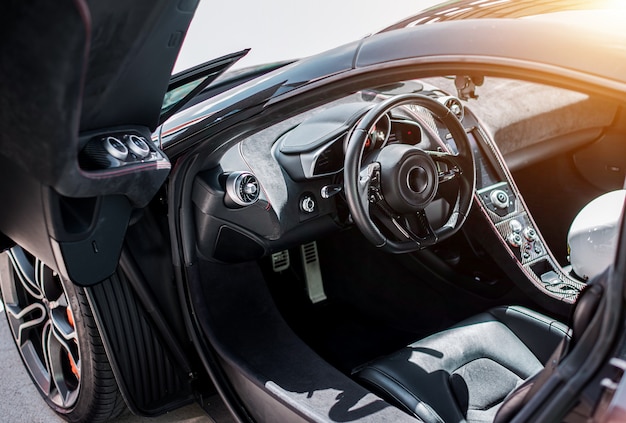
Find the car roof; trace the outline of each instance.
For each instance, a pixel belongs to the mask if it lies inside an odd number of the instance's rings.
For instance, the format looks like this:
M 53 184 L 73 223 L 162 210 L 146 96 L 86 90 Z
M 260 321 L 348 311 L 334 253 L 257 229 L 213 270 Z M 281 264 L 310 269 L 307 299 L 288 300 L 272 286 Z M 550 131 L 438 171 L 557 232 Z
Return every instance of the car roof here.
M 406 27 L 442 22 L 469 19 L 501 19 L 518 18 L 545 15 L 568 11 L 585 11 L 599 9 L 610 9 L 623 6 L 618 2 L 609 0 L 480 0 L 454 0 L 445 2 L 427 9 L 385 28 L 378 32 L 385 32 Z

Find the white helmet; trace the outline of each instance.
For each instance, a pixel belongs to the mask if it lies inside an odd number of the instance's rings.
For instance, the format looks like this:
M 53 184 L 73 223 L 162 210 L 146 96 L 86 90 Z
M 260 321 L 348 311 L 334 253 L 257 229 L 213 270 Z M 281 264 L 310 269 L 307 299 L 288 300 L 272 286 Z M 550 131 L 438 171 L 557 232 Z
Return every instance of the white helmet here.
M 587 204 L 578 214 L 571 225 L 568 235 L 568 240 L 569 259 L 575 274 L 585 280 L 591 278 L 605 270 L 615 259 L 619 229 L 618 227 L 626 196 L 626 190 L 618 190 L 604 194 Z

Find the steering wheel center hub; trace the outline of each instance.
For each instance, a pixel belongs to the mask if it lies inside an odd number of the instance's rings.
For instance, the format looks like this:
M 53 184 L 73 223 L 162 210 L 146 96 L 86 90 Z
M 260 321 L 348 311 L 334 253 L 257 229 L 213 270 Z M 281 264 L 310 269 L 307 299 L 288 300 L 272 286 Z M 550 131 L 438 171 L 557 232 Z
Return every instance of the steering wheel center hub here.
M 409 171 L 407 179 L 407 184 L 410 189 L 417 193 L 422 193 L 428 186 L 428 175 L 426 170 L 422 167 L 415 167 Z
M 418 148 L 408 145 L 395 144 L 382 148 L 376 160 L 381 164 L 381 186 L 385 200 L 399 214 L 412 213 L 423 209 L 433 200 L 438 188 L 438 176 L 436 164 L 428 154 Z

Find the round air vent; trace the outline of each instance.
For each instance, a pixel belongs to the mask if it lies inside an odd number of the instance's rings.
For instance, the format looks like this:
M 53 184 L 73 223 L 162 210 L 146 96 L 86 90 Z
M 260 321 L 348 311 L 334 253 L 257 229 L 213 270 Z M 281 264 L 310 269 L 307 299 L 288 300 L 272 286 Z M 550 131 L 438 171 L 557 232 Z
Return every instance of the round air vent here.
M 226 191 L 227 195 L 232 202 L 239 206 L 247 206 L 256 202 L 259 197 L 260 188 L 257 178 L 252 174 L 248 172 L 235 172 L 228 175 L 226 182 Z
M 437 99 L 443 104 L 462 122 L 464 115 L 464 106 L 458 98 L 450 96 L 444 96 Z
M 135 154 L 138 158 L 144 158 L 150 154 L 150 149 L 145 139 L 136 135 L 129 135 L 125 136 L 126 144 L 129 150 Z
M 119 139 L 113 136 L 109 136 L 103 139 L 103 144 L 106 151 L 113 157 L 121 161 L 125 161 L 128 155 L 128 149 L 124 143 Z

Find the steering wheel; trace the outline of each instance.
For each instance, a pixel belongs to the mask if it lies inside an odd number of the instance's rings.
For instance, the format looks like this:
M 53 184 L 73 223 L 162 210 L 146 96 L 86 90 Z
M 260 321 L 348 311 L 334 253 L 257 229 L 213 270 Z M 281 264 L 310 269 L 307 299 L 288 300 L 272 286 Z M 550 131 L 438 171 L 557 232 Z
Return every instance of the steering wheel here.
M 344 166 L 344 187 L 347 203 L 355 224 L 373 245 L 391 253 L 404 253 L 424 249 L 455 234 L 463 224 L 471 206 L 476 179 L 473 153 L 465 130 L 455 115 L 446 107 L 430 97 L 416 94 L 408 94 L 389 98 L 368 111 L 351 132 L 346 150 Z M 371 143 L 371 134 L 378 120 L 394 108 L 407 105 L 417 105 L 426 109 L 447 128 L 457 147 L 458 155 L 441 151 L 425 151 L 415 146 L 404 144 L 387 145 L 371 154 L 364 154 L 365 146 Z M 447 184 L 452 180 L 457 180 L 458 189 L 455 202 L 445 223 L 438 228 L 432 227 L 424 210 L 437 195 L 441 185 Z M 441 141 L 435 131 L 429 131 L 430 135 Z

